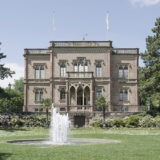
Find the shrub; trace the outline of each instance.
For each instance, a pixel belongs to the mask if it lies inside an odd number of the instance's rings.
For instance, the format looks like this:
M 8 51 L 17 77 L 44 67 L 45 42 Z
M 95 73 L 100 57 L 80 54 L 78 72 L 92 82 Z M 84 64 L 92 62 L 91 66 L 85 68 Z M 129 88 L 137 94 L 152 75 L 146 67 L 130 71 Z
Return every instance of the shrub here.
M 102 117 L 98 115 L 94 117 L 93 117 L 90 122 L 89 125 L 95 127 L 102 127 L 103 126 L 103 122 L 104 122 Z
M 113 121 L 114 126 L 119 127 L 124 127 L 125 125 L 125 124 L 122 118 L 115 118 Z
M 126 126 L 129 127 L 138 127 L 139 126 L 139 122 L 140 118 L 138 115 L 133 115 L 129 116 L 126 120 Z

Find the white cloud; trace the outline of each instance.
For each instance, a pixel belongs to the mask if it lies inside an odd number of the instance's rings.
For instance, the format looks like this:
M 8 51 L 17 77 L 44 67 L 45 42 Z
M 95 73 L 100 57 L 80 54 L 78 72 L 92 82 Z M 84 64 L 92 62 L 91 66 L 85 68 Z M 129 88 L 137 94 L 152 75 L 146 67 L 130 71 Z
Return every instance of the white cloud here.
M 0 80 L 0 87 L 4 88 L 8 87 L 9 82 L 10 83 L 13 84 L 14 82 L 14 80 L 16 80 L 22 77 L 24 77 L 24 67 L 19 65 L 15 63 L 7 63 L 6 62 L 5 67 L 9 67 L 12 71 L 15 71 L 15 74 L 11 77 L 13 78 L 5 78 L 4 80 Z
M 147 6 L 157 5 L 156 4 L 160 3 L 160 0 L 130 0 L 132 4 L 138 4 L 142 7 Z

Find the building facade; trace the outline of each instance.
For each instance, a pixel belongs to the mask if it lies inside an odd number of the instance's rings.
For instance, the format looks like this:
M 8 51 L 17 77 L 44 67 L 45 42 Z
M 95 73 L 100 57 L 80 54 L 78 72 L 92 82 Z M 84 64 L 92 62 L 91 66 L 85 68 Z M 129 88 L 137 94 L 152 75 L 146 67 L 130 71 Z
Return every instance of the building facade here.
M 96 99 L 101 95 L 104 95 L 109 103 L 109 106 L 106 112 L 111 114 L 114 113 L 134 113 L 139 111 L 138 88 L 138 60 L 139 50 L 136 48 L 114 48 L 112 45 L 112 41 L 51 41 L 49 47 L 45 49 L 24 49 L 25 67 L 24 90 L 24 106 L 23 110 L 26 112 L 37 112 L 42 111 L 40 108 L 40 101 L 44 98 L 50 98 L 59 112 L 64 113 L 68 112 L 73 125 L 77 125 L 81 126 L 89 123 L 89 121 L 95 114 L 102 113 L 98 111 L 95 104 Z

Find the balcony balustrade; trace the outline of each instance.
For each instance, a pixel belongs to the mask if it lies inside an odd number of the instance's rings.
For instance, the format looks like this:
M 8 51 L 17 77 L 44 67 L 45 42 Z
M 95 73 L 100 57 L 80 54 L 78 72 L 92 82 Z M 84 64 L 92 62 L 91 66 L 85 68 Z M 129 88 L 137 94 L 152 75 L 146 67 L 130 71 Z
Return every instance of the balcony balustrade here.
M 68 78 L 93 78 L 93 72 L 67 72 L 68 74 Z
M 138 54 L 138 49 L 132 48 L 134 49 L 131 48 L 129 49 L 113 49 L 112 52 L 116 54 Z
M 69 106 L 69 111 L 72 112 L 92 112 L 92 107 L 88 105 L 84 106 L 80 106 L 82 105 L 78 106 Z

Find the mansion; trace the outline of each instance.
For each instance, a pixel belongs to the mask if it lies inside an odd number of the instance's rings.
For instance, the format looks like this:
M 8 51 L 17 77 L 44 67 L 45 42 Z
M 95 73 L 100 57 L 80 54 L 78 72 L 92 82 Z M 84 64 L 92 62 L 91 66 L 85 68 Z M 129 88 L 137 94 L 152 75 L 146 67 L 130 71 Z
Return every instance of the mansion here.
M 40 101 L 44 98 L 50 98 L 59 112 L 63 114 L 68 112 L 71 121 L 73 125 L 83 126 L 88 124 L 90 120 L 94 115 L 103 112 L 96 108 L 95 101 L 101 95 L 105 96 L 109 104 L 106 114 L 120 113 L 119 114 L 126 112 L 131 113 L 139 112 L 138 87 L 138 62 L 139 50 L 136 48 L 114 48 L 112 45 L 112 41 L 51 41 L 49 47 L 44 49 L 35 48 L 35 49 L 24 49 L 25 67 L 24 90 L 24 103 L 23 112 L 39 112 L 43 111 L 40 106 Z

